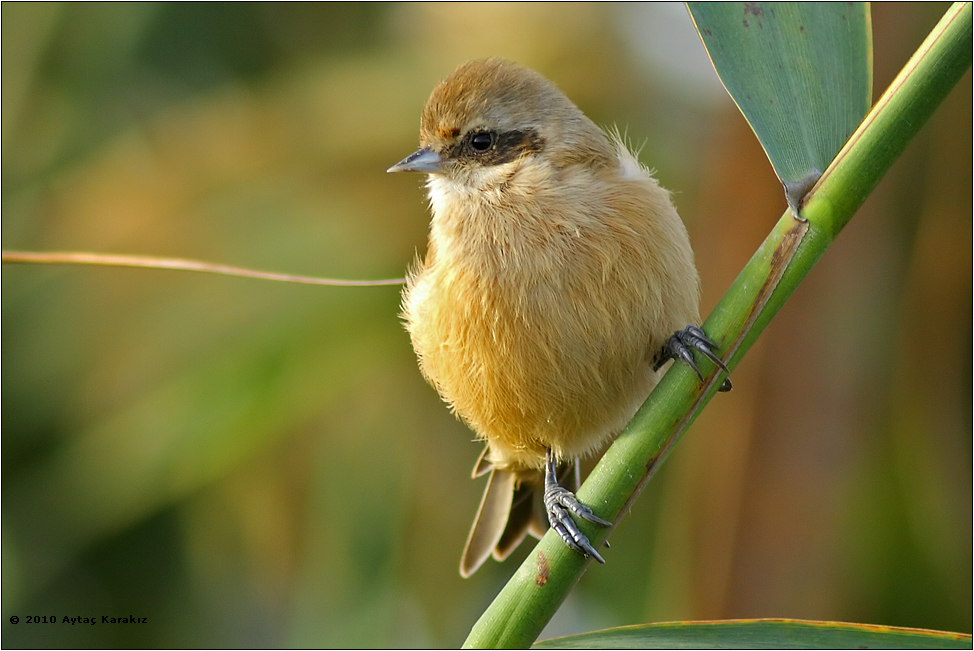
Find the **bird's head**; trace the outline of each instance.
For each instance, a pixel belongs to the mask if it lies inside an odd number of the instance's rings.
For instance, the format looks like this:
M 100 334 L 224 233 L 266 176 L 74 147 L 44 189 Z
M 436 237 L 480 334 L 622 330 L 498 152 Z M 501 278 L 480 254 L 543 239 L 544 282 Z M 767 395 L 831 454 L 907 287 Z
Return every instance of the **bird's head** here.
M 419 150 L 390 168 L 388 172 L 415 171 L 445 176 L 455 183 L 471 189 L 481 189 L 509 176 L 521 165 L 540 160 L 555 168 L 588 161 L 598 163 L 612 158 L 612 149 L 604 134 L 551 82 L 537 73 L 507 60 L 492 58 L 468 62 L 460 67 L 435 87 L 422 113 Z

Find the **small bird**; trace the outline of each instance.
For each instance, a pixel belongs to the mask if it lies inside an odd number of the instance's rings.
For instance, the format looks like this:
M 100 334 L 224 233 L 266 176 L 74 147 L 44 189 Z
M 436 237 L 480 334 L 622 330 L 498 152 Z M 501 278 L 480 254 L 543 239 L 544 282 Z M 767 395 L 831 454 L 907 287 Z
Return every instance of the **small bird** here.
M 610 525 L 559 483 L 559 474 L 568 475 L 579 459 L 596 453 L 622 430 L 659 380 L 662 365 L 675 358 L 689 364 L 702 380 L 690 350 L 698 350 L 726 372 L 713 343 L 698 327 L 699 280 L 688 235 L 668 195 L 615 132 L 608 135 L 585 116 L 554 84 L 536 72 L 502 59 L 491 58 L 466 62 L 435 87 L 422 112 L 419 150 L 387 170 L 425 172 L 432 215 L 427 255 L 409 274 L 402 298 L 402 315 L 424 376 L 452 409 L 487 445 L 472 474 L 490 477 L 461 559 L 460 574 L 468 578 L 491 555 L 503 561 L 528 533 L 540 538 L 550 524 L 575 551 L 605 562 L 573 520 L 571 514 L 605 526 Z

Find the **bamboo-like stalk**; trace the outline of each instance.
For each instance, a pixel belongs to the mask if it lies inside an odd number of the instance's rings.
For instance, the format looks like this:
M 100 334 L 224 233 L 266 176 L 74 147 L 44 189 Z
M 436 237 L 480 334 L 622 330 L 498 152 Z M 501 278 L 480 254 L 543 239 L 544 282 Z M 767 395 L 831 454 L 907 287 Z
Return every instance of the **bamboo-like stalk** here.
M 725 361 L 732 370 L 894 162 L 972 63 L 972 12 L 970 3 L 957 3 L 951 7 L 863 121 L 806 198 L 799 219 L 788 211 L 779 221 L 704 324 L 706 332 L 725 350 Z M 713 370 L 702 386 L 691 371 L 682 365 L 674 365 L 628 426 L 603 457 L 577 495 L 600 515 L 615 521 L 622 514 L 719 386 L 719 375 Z M 587 567 L 589 560 L 568 549 L 551 531 L 533 551 L 475 625 L 464 644 L 465 648 L 526 647 L 533 643 Z M 580 526 L 596 546 L 604 540 L 609 531 L 581 521 Z

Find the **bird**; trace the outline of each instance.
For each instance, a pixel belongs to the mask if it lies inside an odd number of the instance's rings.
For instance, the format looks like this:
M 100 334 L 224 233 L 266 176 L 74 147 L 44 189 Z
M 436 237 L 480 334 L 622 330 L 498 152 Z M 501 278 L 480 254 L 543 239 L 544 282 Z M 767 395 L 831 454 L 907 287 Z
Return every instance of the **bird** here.
M 639 161 L 618 132 L 599 128 L 552 82 L 535 71 L 503 58 L 467 61 L 435 86 L 420 116 L 420 148 L 387 171 L 425 173 L 431 217 L 427 252 L 409 271 L 402 295 L 402 317 L 423 375 L 455 413 L 486 444 L 472 476 L 488 475 L 487 485 L 461 557 L 460 574 L 469 578 L 489 556 L 503 561 L 529 533 L 540 539 L 550 525 L 570 548 L 601 563 L 605 561 L 574 521 L 571 514 L 603 526 L 611 526 L 561 484 L 578 469 L 578 460 L 598 453 L 622 430 L 648 396 L 672 358 L 688 364 L 703 381 L 692 351 L 698 351 L 727 373 L 716 346 L 699 327 L 700 284 L 689 237 L 668 193 Z

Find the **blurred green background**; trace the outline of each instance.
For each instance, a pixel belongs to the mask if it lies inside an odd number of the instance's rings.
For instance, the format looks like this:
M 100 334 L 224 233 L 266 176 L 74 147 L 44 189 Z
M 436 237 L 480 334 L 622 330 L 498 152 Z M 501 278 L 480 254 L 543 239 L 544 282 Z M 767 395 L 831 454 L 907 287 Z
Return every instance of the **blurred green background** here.
M 2 579 L 4 647 L 456 647 L 531 546 L 463 581 L 457 571 L 460 552 L 483 487 L 468 474 L 481 449 L 422 379 L 398 316 L 398 288 L 324 288 L 166 271 L 4 265 L 2 276 Z M 694 242 L 708 312 L 786 207 L 763 151 L 720 86 L 681 4 L 2 4 L 2 248 L 73 250 L 188 257 L 267 270 L 348 278 L 398 277 L 424 247 L 428 220 L 420 176 L 387 176 L 383 170 L 416 148 L 420 109 L 434 84 L 468 58 L 500 54 L 551 77 L 594 121 L 623 128 L 673 196 Z M 716 398 L 614 534 L 606 565 L 589 570 L 544 636 L 650 621 L 750 617 L 799 617 L 971 631 L 972 587 L 972 104 L 969 72 L 733 375 L 736 390 Z M 876 94 L 881 93 L 947 7 L 943 4 L 873 4 Z M 25 624 L 27 616 L 147 616 L 145 625 Z

